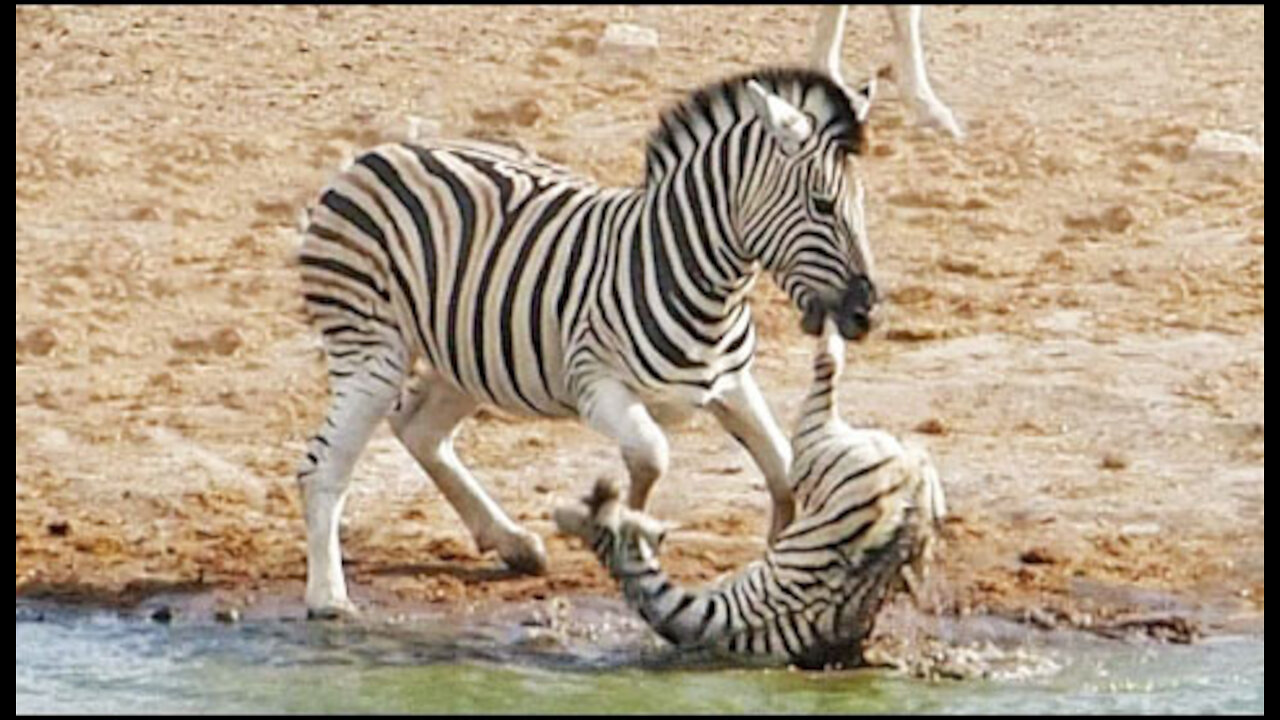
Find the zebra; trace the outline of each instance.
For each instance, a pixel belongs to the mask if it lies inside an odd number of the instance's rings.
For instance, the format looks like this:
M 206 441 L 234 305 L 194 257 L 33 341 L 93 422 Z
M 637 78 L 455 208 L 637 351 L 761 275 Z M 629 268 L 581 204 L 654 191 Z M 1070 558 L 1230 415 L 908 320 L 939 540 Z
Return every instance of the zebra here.
M 746 448 L 764 474 L 772 499 L 771 537 L 791 520 L 790 450 L 750 372 L 756 339 L 747 295 L 762 270 L 769 271 L 801 312 L 803 330 L 815 334 L 829 318 L 850 341 L 868 333 L 877 297 L 863 211 L 864 194 L 859 163 L 875 79 L 855 91 L 812 69 L 770 68 L 709 83 L 664 112 L 647 142 L 644 181 L 636 187 L 605 188 L 560 166 L 496 144 L 448 140 L 384 144 L 363 153 L 333 177 L 310 209 L 299 255 L 305 308 L 320 333 L 328 364 L 330 403 L 323 425 L 309 441 L 298 474 L 307 532 L 306 602 L 310 618 L 355 615 L 342 572 L 338 528 L 353 466 L 382 417 L 455 508 L 481 551 L 495 550 L 513 570 L 536 574 L 547 569 L 542 539 L 512 521 L 457 458 L 452 445 L 458 424 L 485 404 L 522 416 L 576 418 L 617 442 L 630 478 L 628 503 L 639 509 L 668 465 L 668 443 L 649 411 L 668 407 L 705 408 Z
M 935 467 L 922 449 L 904 445 L 883 430 L 850 428 L 837 414 L 835 389 L 844 351 L 832 335 L 814 359 L 814 378 L 791 441 L 795 458 L 791 479 L 798 507 L 796 519 L 771 542 L 764 556 L 718 584 L 700 591 L 690 591 L 671 582 L 655 556 L 669 526 L 619 503 L 617 487 L 610 478 L 601 478 L 583 503 L 559 506 L 552 515 L 560 531 L 585 541 L 620 584 L 626 600 L 659 635 L 676 646 L 816 668 L 860 665 L 862 641 L 870 635 L 878 610 L 891 593 L 904 587 L 915 595 L 917 580 L 932 552 L 936 525 L 946 513 L 945 500 Z

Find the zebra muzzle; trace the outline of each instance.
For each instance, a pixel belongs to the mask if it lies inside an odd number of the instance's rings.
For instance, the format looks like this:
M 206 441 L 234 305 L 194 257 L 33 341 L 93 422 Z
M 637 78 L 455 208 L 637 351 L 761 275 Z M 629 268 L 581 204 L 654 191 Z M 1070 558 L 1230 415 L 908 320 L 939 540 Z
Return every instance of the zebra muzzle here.
M 834 303 L 814 302 L 804 309 L 801 321 L 802 331 L 812 336 L 818 336 L 821 332 L 824 321 L 829 316 L 834 322 L 840 334 L 845 340 L 854 341 L 862 339 L 869 331 L 872 325 L 871 310 L 875 297 L 874 290 L 867 280 L 860 278 L 860 282 L 856 282 Z

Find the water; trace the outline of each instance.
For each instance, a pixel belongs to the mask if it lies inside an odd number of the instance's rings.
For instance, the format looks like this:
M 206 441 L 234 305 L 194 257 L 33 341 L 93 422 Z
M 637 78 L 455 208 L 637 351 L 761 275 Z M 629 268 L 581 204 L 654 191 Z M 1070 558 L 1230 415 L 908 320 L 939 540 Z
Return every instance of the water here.
M 1021 681 L 922 681 L 878 669 L 821 673 L 768 669 L 730 669 L 691 664 L 648 642 L 641 629 L 623 622 L 614 641 L 544 642 L 536 629 L 505 621 L 468 627 L 356 627 L 266 619 L 225 626 L 209 622 L 165 625 L 103 611 L 34 610 L 20 606 L 16 626 L 16 708 L 19 713 L 299 712 L 566 713 L 602 712 L 689 713 L 1192 713 L 1263 712 L 1264 652 L 1262 636 L 1215 638 L 1190 646 L 1121 643 L 1080 636 L 1035 647 L 1063 667 L 1056 673 Z

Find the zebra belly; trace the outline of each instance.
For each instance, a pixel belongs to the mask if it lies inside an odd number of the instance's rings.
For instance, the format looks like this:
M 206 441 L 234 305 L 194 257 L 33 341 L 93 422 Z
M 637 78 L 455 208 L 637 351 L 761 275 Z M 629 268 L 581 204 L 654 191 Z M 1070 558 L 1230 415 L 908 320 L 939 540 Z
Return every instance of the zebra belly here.
M 448 334 L 448 323 L 434 329 L 425 328 L 418 343 L 423 358 L 433 371 L 476 400 L 504 411 L 524 416 L 539 417 L 571 417 L 577 414 L 576 405 L 567 390 L 561 350 L 552 328 L 542 328 L 539 332 L 551 335 L 551 342 L 538 345 L 531 340 L 535 333 L 530 324 L 513 317 L 485 317 L 480 325 L 475 324 L 476 308 L 461 310 L 452 334 Z

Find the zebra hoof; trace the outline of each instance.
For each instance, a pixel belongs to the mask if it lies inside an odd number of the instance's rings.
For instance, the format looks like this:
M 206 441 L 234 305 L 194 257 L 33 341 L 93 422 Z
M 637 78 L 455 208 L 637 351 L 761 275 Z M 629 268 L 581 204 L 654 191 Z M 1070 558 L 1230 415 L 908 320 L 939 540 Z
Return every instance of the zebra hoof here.
M 498 548 L 500 556 L 508 568 L 519 573 L 529 575 L 544 575 L 547 571 L 547 560 L 546 553 L 542 540 L 538 535 L 526 530 L 521 530 L 507 538 Z
M 327 603 L 318 607 L 307 607 L 307 619 L 322 621 L 351 620 L 359 617 L 360 613 L 354 604 L 348 600 Z

